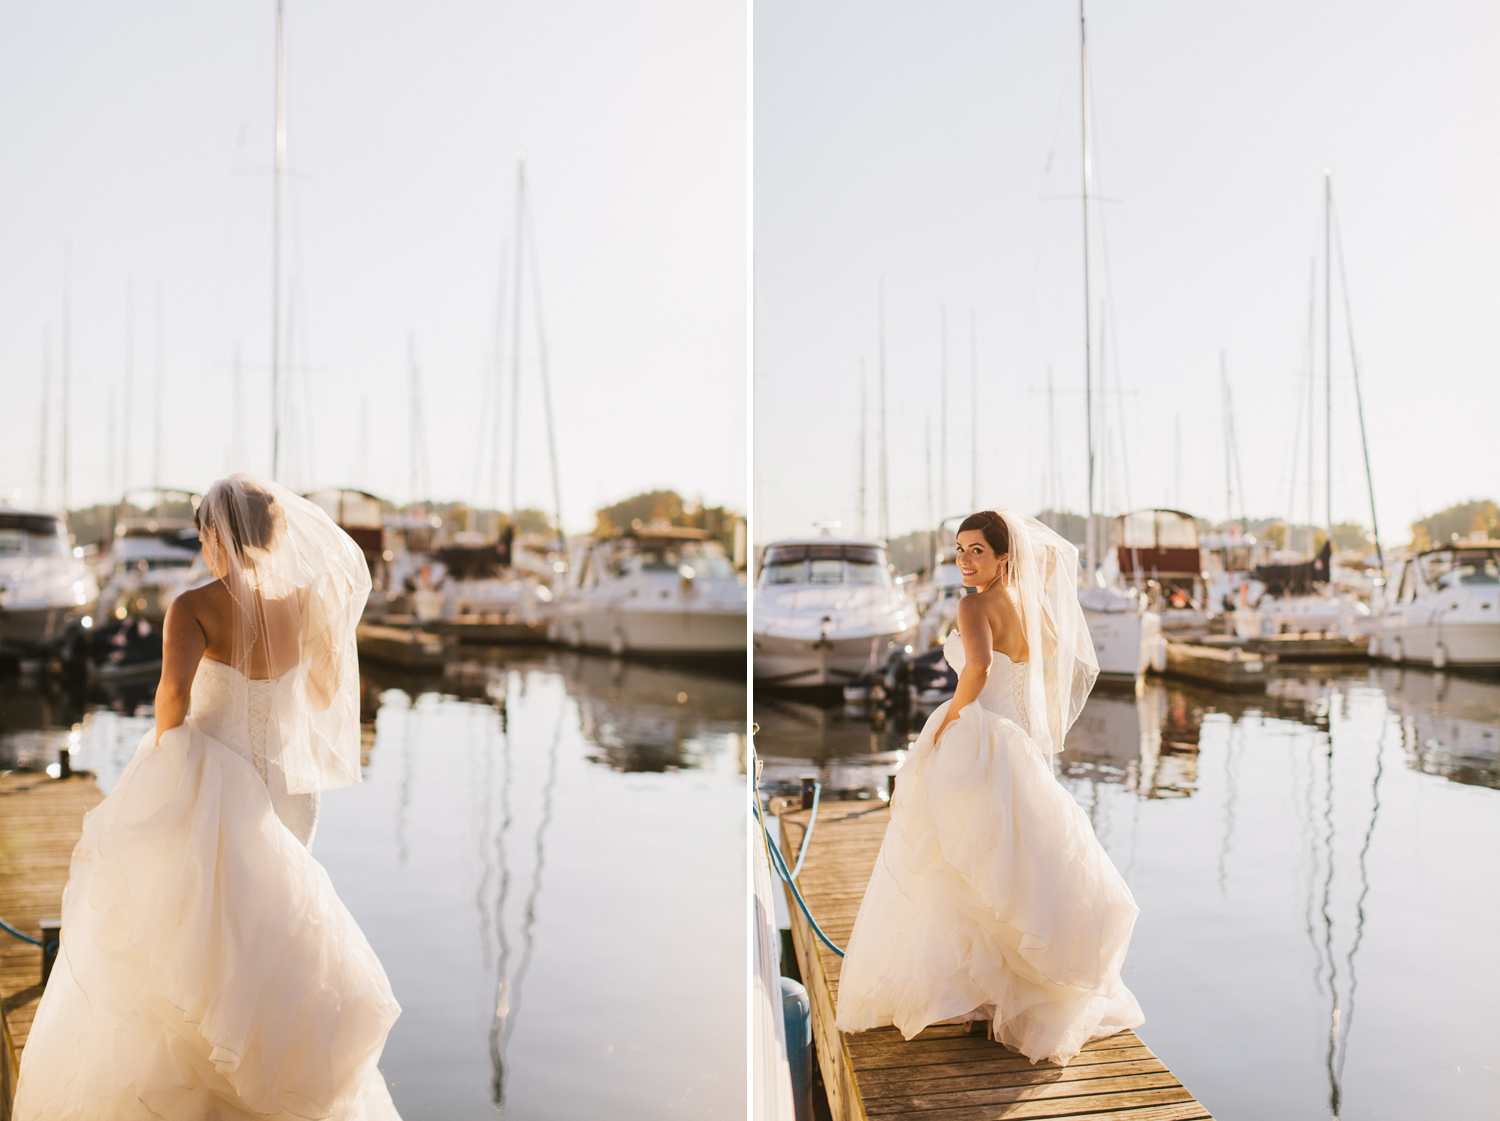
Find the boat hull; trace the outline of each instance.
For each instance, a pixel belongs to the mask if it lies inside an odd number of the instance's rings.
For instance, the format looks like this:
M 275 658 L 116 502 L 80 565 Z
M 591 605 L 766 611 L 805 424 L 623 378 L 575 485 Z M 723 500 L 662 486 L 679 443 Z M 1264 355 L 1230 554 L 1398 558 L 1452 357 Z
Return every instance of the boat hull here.
M 842 686 L 863 678 L 884 667 L 894 649 L 910 644 L 915 632 L 913 628 L 904 631 L 851 638 L 812 638 L 758 634 L 753 639 L 753 659 L 755 680 L 768 684 L 804 687 Z
M 74 605 L 0 610 L 0 651 L 11 656 L 34 652 L 61 636 L 71 622 L 94 611 L 95 603 L 80 606 Z
M 1164 662 L 1164 653 L 1160 619 L 1154 612 L 1103 612 L 1084 608 L 1084 614 L 1094 645 L 1102 678 L 1121 679 L 1140 679 L 1153 664 Z
M 1435 665 L 1435 660 L 1441 660 L 1444 667 L 1500 668 L 1500 622 L 1399 627 L 1384 625 L 1378 629 L 1374 641 L 1380 659 L 1390 662 Z M 1437 658 L 1440 647 L 1446 657 Z
M 670 611 L 606 608 L 602 610 L 570 613 L 558 621 L 553 631 L 554 641 L 577 648 L 606 650 L 614 654 L 744 656 L 747 617 L 744 611 L 681 610 Z

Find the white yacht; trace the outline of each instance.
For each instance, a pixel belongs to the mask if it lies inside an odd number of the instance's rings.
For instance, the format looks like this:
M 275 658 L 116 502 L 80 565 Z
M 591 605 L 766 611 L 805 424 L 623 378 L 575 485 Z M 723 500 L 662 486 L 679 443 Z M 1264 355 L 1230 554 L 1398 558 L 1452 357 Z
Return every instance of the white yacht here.
M 0 650 L 12 655 L 31 652 L 60 635 L 72 620 L 82 618 L 90 626 L 100 593 L 96 577 L 74 548 L 63 516 L 54 513 L 0 507 Z
M 753 638 L 754 675 L 769 684 L 800 686 L 846 685 L 884 667 L 892 651 L 913 643 L 918 619 L 917 607 L 902 581 L 896 579 L 883 542 L 822 536 L 776 541 L 766 548 L 756 587 Z
M 163 621 L 167 605 L 187 583 L 194 561 L 200 554 L 199 539 L 190 514 L 199 496 L 183 493 L 183 509 L 173 514 L 152 513 L 121 518 L 116 524 L 110 549 L 105 583 L 100 595 L 99 613 L 122 619 L 132 614 L 159 625 Z M 128 510 L 133 505 L 128 498 L 122 507 Z
M 1140 681 L 1149 668 L 1164 672 L 1166 664 L 1166 646 L 1162 634 L 1161 617 L 1149 608 L 1146 598 L 1132 588 L 1122 589 L 1097 582 L 1079 589 L 1079 599 L 1094 645 L 1101 678 Z
M 1400 567 L 1394 598 L 1373 620 L 1369 654 L 1395 663 L 1415 662 L 1441 669 L 1447 667 L 1500 667 L 1500 541 L 1480 540 L 1454 543 L 1433 548 L 1405 560 Z
M 640 530 L 594 541 L 559 600 L 551 622 L 550 637 L 555 642 L 582 648 L 606 649 L 615 654 L 743 656 L 746 628 L 746 590 L 718 542 L 709 539 L 704 530 L 674 527 Z

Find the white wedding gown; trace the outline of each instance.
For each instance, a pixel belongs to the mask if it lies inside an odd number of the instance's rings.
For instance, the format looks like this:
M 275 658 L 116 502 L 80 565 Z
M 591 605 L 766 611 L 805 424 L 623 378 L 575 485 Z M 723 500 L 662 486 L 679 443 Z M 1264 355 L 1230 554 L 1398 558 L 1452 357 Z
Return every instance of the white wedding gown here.
M 381 964 L 308 848 L 316 822 L 318 795 L 292 795 L 264 751 L 268 723 L 294 735 L 305 714 L 306 665 L 271 681 L 240 681 L 237 669 L 204 657 L 194 679 L 188 721 L 160 738 L 148 732 L 111 794 L 86 816 L 63 899 L 63 942 L 24 1050 L 14 1115 L 22 1121 L 161 1121 L 249 1121 L 253 1118 L 400 1121 L 376 1064 L 398 1009 Z
M 949 704 L 933 712 L 898 776 L 889 827 L 858 913 L 839 979 L 837 1027 L 849 1033 L 894 1024 L 908 1040 L 932 1023 L 989 1020 L 991 1037 L 1031 1059 L 1067 1064 L 1087 1042 L 1143 1023 L 1140 1007 L 1119 976 L 1138 910 L 1129 890 L 1100 844 L 1083 812 L 1053 775 L 1048 756 L 1032 741 L 1023 698 L 1024 669 L 996 651 L 985 688 L 976 702 L 964 708 L 936 748 L 933 739 Z M 945 643 L 945 657 L 961 673 L 964 662 L 962 641 L 955 632 Z

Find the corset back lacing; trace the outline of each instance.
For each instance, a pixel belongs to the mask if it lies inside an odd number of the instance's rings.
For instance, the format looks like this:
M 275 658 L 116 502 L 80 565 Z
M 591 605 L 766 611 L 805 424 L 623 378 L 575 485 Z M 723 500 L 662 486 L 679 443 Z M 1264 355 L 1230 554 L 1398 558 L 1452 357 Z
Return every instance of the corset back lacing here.
M 267 729 L 275 682 L 268 680 L 248 679 L 248 728 L 251 751 L 251 760 L 262 781 L 268 781 L 266 746 Z

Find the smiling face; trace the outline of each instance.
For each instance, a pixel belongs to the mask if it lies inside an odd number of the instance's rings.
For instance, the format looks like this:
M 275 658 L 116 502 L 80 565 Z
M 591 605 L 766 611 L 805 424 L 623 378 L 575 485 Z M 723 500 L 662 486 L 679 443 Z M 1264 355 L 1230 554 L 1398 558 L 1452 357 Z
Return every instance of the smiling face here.
M 956 563 L 961 575 L 964 586 L 984 590 L 1000 576 L 1007 554 L 997 555 L 980 530 L 967 530 L 959 533 L 956 540 Z

